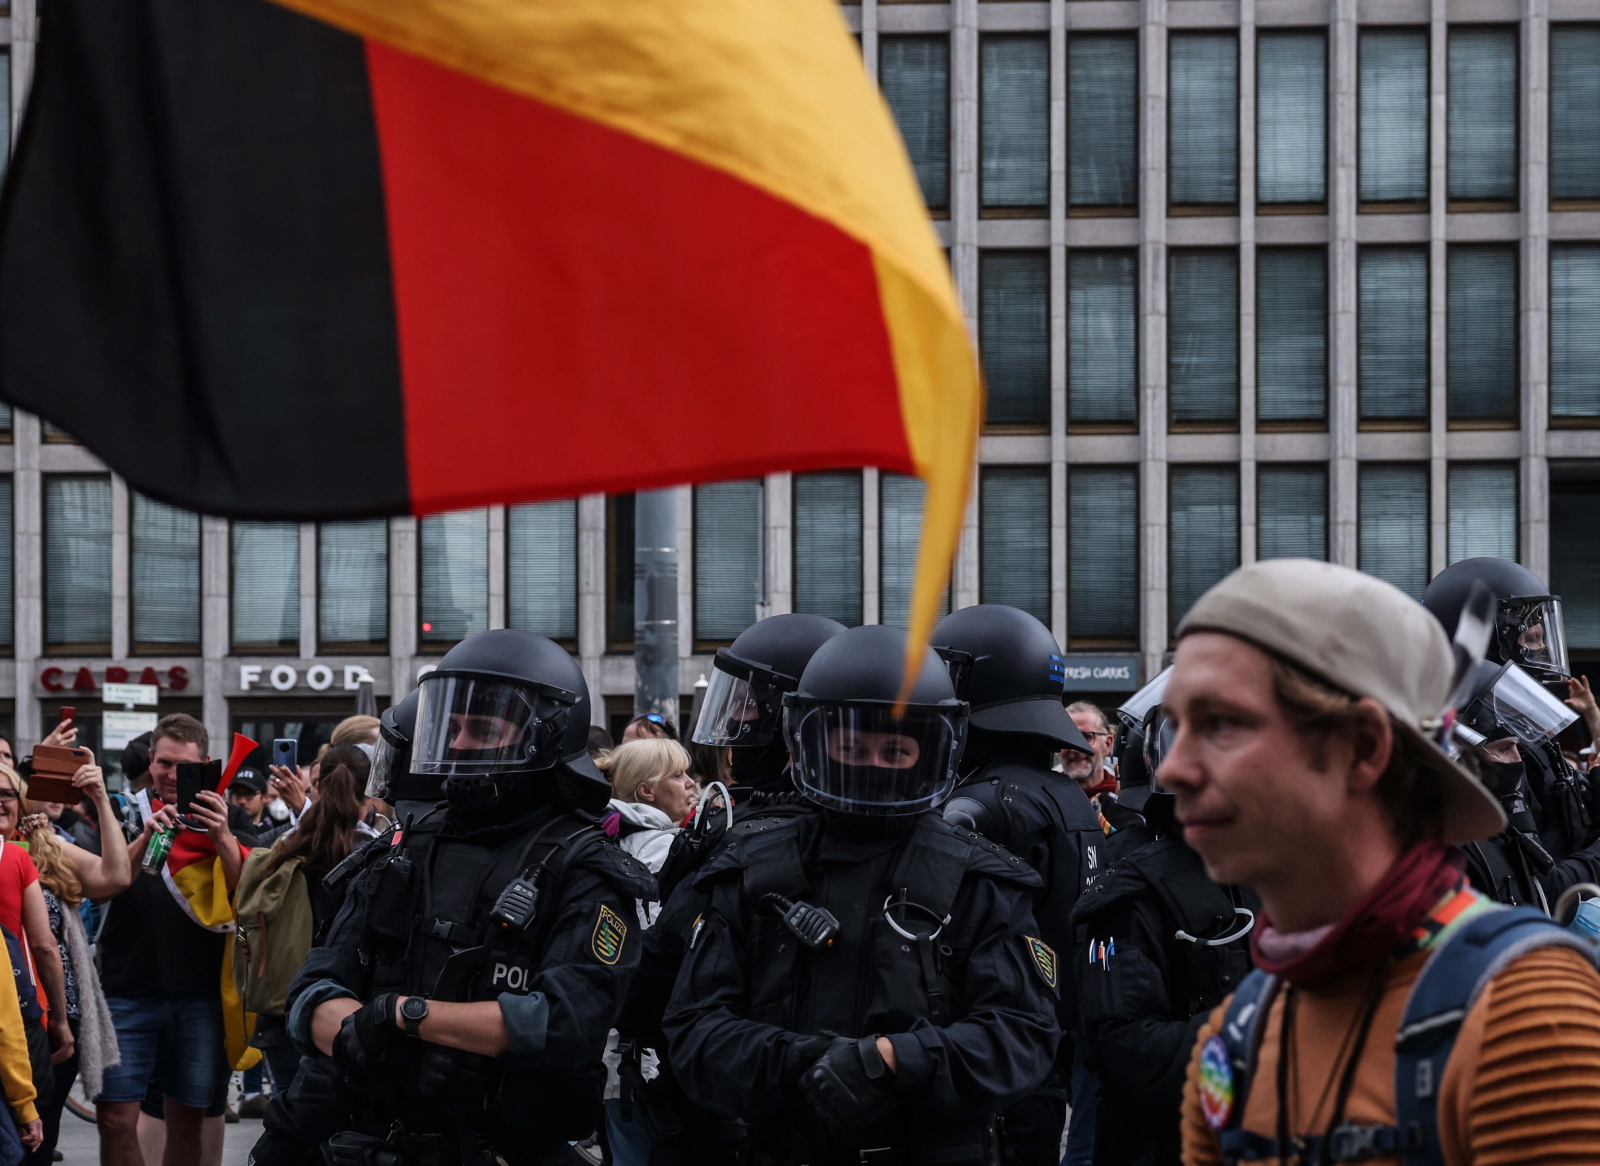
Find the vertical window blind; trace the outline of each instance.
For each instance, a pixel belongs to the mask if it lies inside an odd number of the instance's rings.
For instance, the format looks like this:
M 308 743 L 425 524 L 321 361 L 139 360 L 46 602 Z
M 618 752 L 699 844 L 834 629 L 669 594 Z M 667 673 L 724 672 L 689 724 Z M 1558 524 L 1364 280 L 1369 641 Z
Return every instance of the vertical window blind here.
M 13 416 L 12 407 L 8 404 L 0 404 L 0 432 L 9 436 L 13 431 Z M 0 180 L 3 180 L 3 175 L 0 175 Z
M 45 476 L 45 639 L 47 648 L 71 647 L 109 653 L 111 634 L 111 575 L 112 541 L 111 488 L 109 476 Z
M 13 477 L 9 475 L 0 475 L 0 649 L 11 650 L 15 645 L 14 526 L 14 496 Z
M 1552 24 L 1549 31 L 1550 99 L 1550 197 L 1555 200 L 1600 200 L 1600 25 L 1576 25 Z
M 925 489 L 925 484 L 920 478 L 902 474 L 885 472 L 880 475 L 880 623 L 906 628 L 909 620 L 909 607 L 919 544 Z M 949 611 L 948 587 L 939 608 L 941 617 Z
M 1422 202 L 1428 198 L 1428 102 L 1429 60 L 1427 31 L 1367 28 L 1360 32 L 1358 89 L 1359 155 L 1359 199 L 1364 202 Z
M 1326 201 L 1326 71 L 1327 65 L 1326 34 L 1319 29 L 1260 33 L 1257 42 L 1257 198 L 1261 204 L 1318 204 Z
M 1138 639 L 1139 591 L 1138 566 L 1138 469 L 1132 466 L 1072 467 L 1068 479 L 1068 640 L 1080 646 L 1136 644 Z
M 1323 420 L 1326 415 L 1327 351 L 1327 279 L 1325 250 L 1309 249 L 1262 249 L 1257 251 L 1257 417 L 1263 421 L 1286 422 Z
M 1362 419 L 1414 419 L 1428 416 L 1428 258 L 1426 248 L 1367 248 L 1360 250 L 1358 262 L 1358 362 L 1360 415 Z
M 1515 465 L 1477 464 L 1452 464 L 1448 473 L 1448 557 L 1451 564 L 1473 557 L 1493 557 L 1514 560 L 1518 557 L 1517 471 Z
M 420 645 L 425 650 L 446 647 L 488 627 L 488 512 L 481 508 L 428 516 L 418 521 L 420 581 L 419 585 Z
M 862 481 L 859 472 L 836 472 L 794 475 L 793 480 L 793 553 L 794 611 L 826 615 L 850 627 L 862 623 Z
M 1069 369 L 1069 417 L 1076 423 L 1133 423 L 1137 417 L 1137 370 L 1136 355 L 1137 323 L 1137 263 L 1134 253 L 1073 250 L 1069 251 L 1068 361 Z
M 1236 250 L 1173 251 L 1170 256 L 1169 285 L 1169 372 L 1171 421 L 1176 422 L 1230 422 L 1238 418 L 1238 258 Z
M 232 641 L 236 650 L 299 650 L 300 536 L 298 524 L 291 522 L 240 522 L 231 524 Z
M 1552 593 L 1562 595 L 1565 629 L 1570 649 L 1600 650 L 1600 575 L 1600 525 L 1594 518 L 1600 511 L 1600 480 L 1565 480 L 1557 477 L 1550 486 L 1550 584 Z
M 1550 411 L 1552 418 L 1600 417 L 1600 245 L 1551 245 L 1550 250 Z
M 991 250 L 980 253 L 979 326 L 981 359 L 988 391 L 986 419 L 990 424 L 1048 426 L 1050 406 L 1050 352 L 1049 329 L 1050 259 L 1047 251 Z
M 512 506 L 507 508 L 507 626 L 530 631 L 574 645 L 577 638 L 577 503 L 573 498 Z
M 1045 208 L 1049 202 L 1049 42 L 1044 36 L 988 36 L 980 42 L 980 199 L 984 209 Z
M 1050 621 L 1050 470 L 1046 467 L 985 467 L 980 480 L 979 552 L 980 602 L 1006 604 L 1028 612 L 1048 625 Z
M 1429 580 L 1428 475 L 1427 466 L 1399 465 L 1367 465 L 1360 468 L 1358 495 L 1358 569 L 1386 580 L 1419 601 Z
M 1171 466 L 1169 471 L 1169 637 L 1173 634 L 1187 611 L 1204 592 L 1239 565 L 1238 474 L 1236 466 Z
M 1170 202 L 1174 205 L 1230 205 L 1238 202 L 1238 43 L 1236 33 L 1173 33 L 1169 40 L 1169 162 Z
M 1518 125 L 1518 35 L 1515 27 L 1453 26 L 1448 33 L 1448 197 L 1453 200 L 1511 201 L 1517 199 Z
M 1074 207 L 1135 207 L 1138 199 L 1137 157 L 1138 149 L 1138 60 L 1136 36 L 1123 34 L 1075 34 L 1068 38 L 1068 128 L 1069 204 Z
M 200 529 L 199 516 L 131 492 L 130 569 L 132 642 L 138 648 L 185 649 L 198 650 L 200 643 Z
M 633 493 L 609 496 L 607 502 L 608 571 L 610 578 L 608 620 L 608 641 L 613 649 L 633 643 L 635 635 L 635 501 Z
M 388 522 L 382 519 L 322 523 L 319 528 L 318 575 L 319 646 L 324 647 L 359 647 L 379 649 L 388 641 Z
M 756 605 L 762 600 L 762 479 L 751 479 L 701 485 L 694 489 L 694 598 L 695 638 L 701 641 L 731 641 L 755 622 Z
M 1514 246 L 1451 246 L 1448 252 L 1448 365 L 1447 369 L 1449 414 L 1452 418 L 1515 418 L 1517 411 L 1518 385 L 1517 352 L 1517 250 Z
M 1260 465 L 1257 474 L 1257 558 L 1261 560 L 1281 558 L 1309 558 L 1323 560 L 1327 559 L 1327 471 L 1324 465 Z
M 949 45 L 946 37 L 904 36 L 880 36 L 879 83 L 910 155 L 926 205 L 932 210 L 943 210 L 949 207 L 950 162 L 949 85 Z

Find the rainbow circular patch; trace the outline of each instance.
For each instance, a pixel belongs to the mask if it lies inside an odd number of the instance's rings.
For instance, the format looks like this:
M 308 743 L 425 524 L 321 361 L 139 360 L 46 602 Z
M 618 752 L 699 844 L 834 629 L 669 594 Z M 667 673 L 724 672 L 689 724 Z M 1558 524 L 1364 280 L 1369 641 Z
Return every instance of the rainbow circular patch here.
M 1212 1035 L 1201 1049 L 1198 1080 L 1199 1098 L 1205 1119 L 1212 1128 L 1220 1130 L 1227 1124 L 1232 1113 L 1234 1098 L 1233 1074 L 1226 1044 L 1220 1036 Z

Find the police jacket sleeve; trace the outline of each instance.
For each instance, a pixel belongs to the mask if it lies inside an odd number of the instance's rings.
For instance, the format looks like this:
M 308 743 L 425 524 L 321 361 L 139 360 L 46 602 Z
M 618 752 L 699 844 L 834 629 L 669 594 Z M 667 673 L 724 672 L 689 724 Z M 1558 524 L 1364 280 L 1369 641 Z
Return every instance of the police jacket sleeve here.
M 1538 876 L 1552 909 L 1562 893 L 1577 883 L 1600 883 L 1600 842 L 1596 842 L 1583 849 L 1560 860 L 1550 871 Z

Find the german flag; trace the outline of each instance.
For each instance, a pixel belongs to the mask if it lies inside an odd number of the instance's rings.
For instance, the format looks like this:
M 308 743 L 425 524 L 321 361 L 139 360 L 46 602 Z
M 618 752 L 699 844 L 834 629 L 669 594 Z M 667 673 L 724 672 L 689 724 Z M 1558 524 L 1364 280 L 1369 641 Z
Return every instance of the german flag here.
M 982 407 L 980 381 L 955 293 L 893 123 L 832 0 L 43 0 L 38 73 L 0 217 L 0 395 L 68 429 L 145 494 L 223 516 L 310 519 L 406 513 L 824 467 L 869 465 L 921 474 L 929 483 L 915 625 L 930 623 L 956 546 Z

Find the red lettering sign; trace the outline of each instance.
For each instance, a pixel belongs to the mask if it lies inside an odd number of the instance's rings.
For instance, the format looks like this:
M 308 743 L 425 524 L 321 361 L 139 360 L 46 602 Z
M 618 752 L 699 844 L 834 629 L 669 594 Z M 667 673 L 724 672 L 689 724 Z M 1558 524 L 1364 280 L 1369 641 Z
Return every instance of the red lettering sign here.
M 127 683 L 129 679 L 129 669 L 119 666 L 111 665 L 105 669 L 105 682 L 116 684 Z
M 57 667 L 48 667 L 41 673 L 40 680 L 42 687 L 51 692 L 59 692 L 63 690 L 63 686 L 60 681 L 63 669 Z
M 168 670 L 168 687 L 173 691 L 184 691 L 188 686 L 189 680 L 186 668 L 182 666 L 174 666 Z
M 73 682 L 73 691 L 82 691 L 93 692 L 97 686 L 93 676 L 88 667 L 79 667 Z
M 145 666 L 140 675 L 138 683 L 144 685 L 159 685 L 158 675 L 155 669 L 151 666 Z

